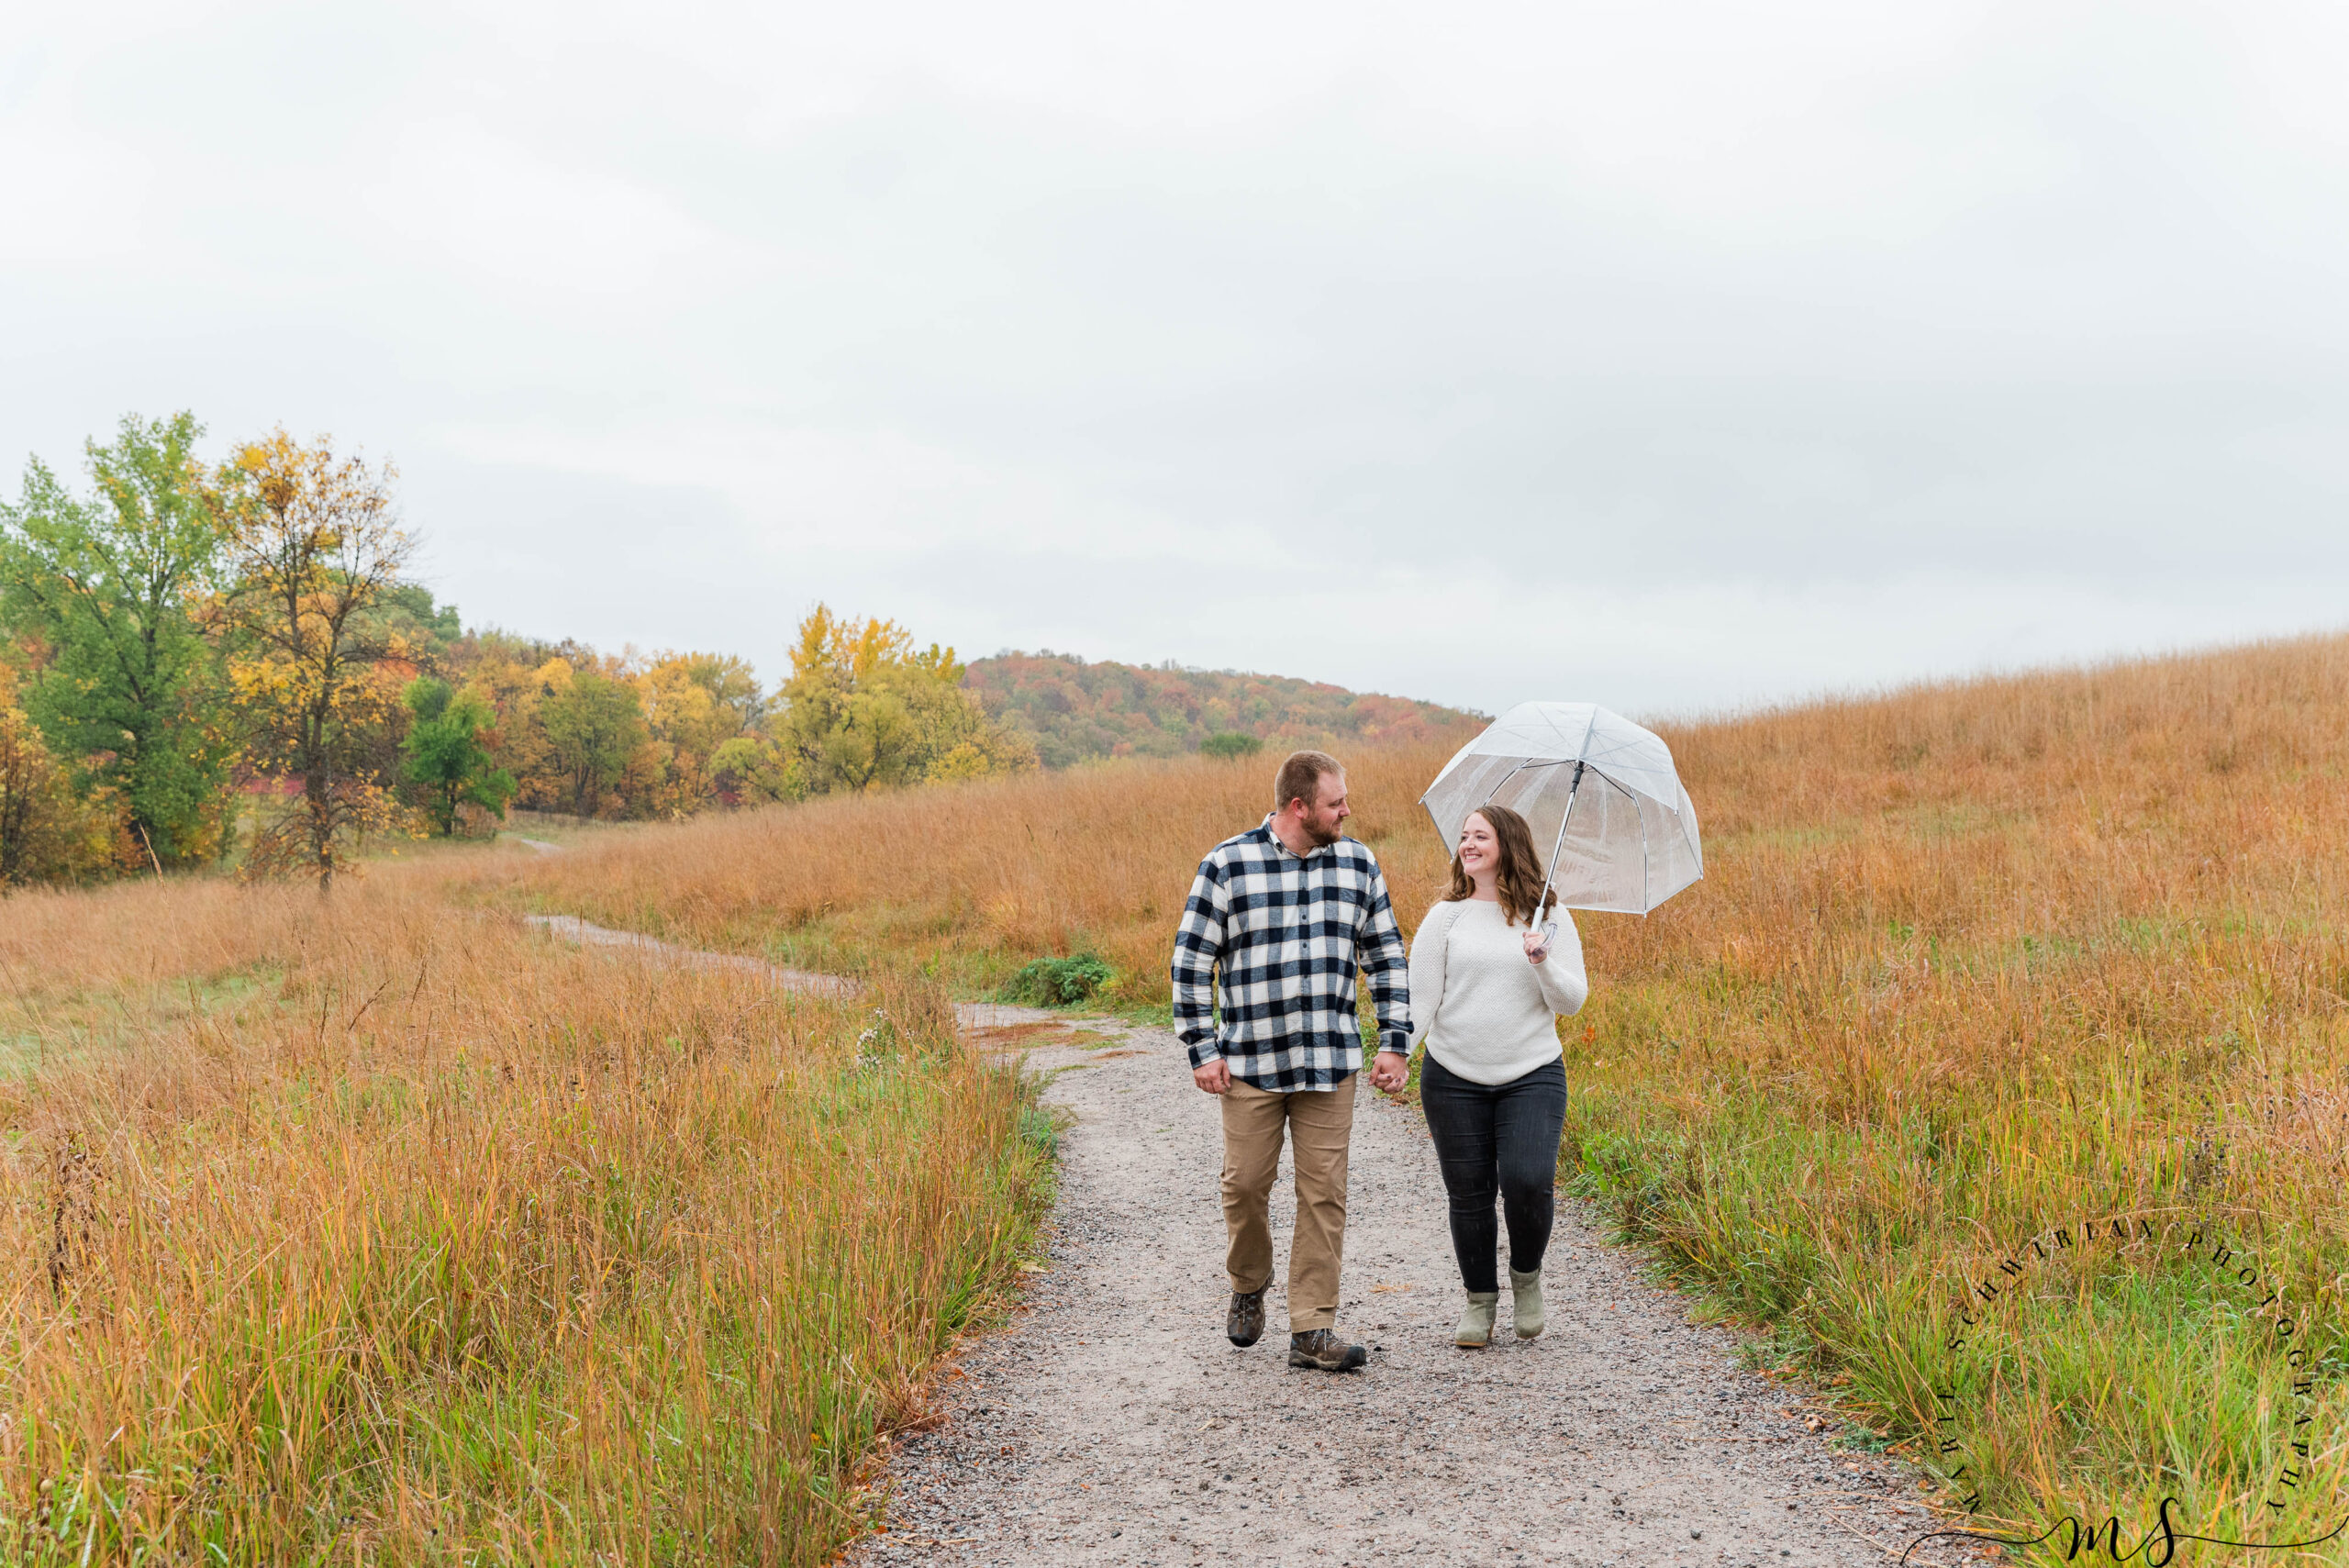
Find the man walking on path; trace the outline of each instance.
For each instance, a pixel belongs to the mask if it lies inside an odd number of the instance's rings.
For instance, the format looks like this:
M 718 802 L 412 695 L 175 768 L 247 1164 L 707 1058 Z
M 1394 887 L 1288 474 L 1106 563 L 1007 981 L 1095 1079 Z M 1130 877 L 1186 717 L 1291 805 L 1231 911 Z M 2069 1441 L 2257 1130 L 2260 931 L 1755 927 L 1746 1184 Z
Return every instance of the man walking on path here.
M 1297 1205 L 1288 1279 L 1291 1364 L 1337 1372 L 1361 1367 L 1367 1353 L 1334 1332 L 1345 1222 L 1347 1162 L 1361 1042 L 1355 1013 L 1356 968 L 1369 975 L 1382 1043 L 1371 1073 L 1374 1087 L 1401 1087 L 1409 1030 L 1406 952 L 1379 867 L 1368 848 L 1340 834 L 1349 812 L 1344 773 L 1333 757 L 1309 750 L 1288 756 L 1275 776 L 1275 810 L 1257 828 L 1219 843 L 1201 862 L 1177 930 L 1172 967 L 1174 1019 L 1201 1090 L 1220 1096 L 1224 1141 L 1221 1185 L 1231 1290 L 1226 1333 L 1243 1348 L 1258 1340 L 1274 1263 L 1268 1203 L 1286 1129 L 1292 1140 Z

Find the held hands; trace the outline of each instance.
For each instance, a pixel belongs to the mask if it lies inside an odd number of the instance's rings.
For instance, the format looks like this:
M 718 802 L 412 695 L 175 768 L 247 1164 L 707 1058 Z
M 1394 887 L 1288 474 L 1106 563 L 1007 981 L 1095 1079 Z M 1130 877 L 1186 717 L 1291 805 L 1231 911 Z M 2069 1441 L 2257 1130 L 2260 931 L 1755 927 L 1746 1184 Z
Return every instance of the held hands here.
M 1398 1093 L 1405 1086 L 1408 1077 L 1408 1060 L 1402 1053 L 1383 1050 L 1376 1054 L 1369 1074 L 1370 1082 L 1375 1088 L 1390 1094 Z M 1229 1065 L 1222 1058 L 1219 1058 L 1193 1070 L 1196 1086 L 1208 1094 L 1219 1095 L 1228 1092 L 1232 1081 Z

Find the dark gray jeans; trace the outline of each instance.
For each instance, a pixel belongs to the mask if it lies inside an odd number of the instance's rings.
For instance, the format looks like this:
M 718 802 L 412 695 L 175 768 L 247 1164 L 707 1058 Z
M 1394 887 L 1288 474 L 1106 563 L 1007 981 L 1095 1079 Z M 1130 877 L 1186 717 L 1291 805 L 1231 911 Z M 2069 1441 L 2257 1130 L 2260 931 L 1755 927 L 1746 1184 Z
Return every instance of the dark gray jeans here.
M 1555 1060 L 1504 1084 L 1486 1085 L 1459 1077 L 1443 1068 L 1431 1052 L 1421 1062 L 1420 1097 L 1449 1197 L 1451 1233 L 1464 1287 L 1474 1293 L 1497 1290 L 1495 1198 L 1498 1195 L 1508 1235 L 1511 1269 L 1527 1273 L 1541 1268 L 1554 1219 L 1553 1184 L 1567 1091 L 1562 1062 Z

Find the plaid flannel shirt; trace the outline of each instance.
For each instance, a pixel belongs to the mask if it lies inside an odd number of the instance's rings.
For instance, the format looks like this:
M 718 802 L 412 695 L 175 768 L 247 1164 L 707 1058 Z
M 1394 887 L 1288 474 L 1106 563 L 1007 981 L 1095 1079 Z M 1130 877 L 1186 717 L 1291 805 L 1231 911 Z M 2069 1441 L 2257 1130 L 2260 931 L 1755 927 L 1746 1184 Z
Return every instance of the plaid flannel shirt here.
M 1267 1091 L 1332 1091 L 1361 1065 L 1362 1049 L 1355 1011 L 1356 967 L 1369 975 L 1383 1050 L 1406 1051 L 1409 1033 L 1407 954 L 1382 874 L 1370 850 L 1348 838 L 1298 858 L 1278 840 L 1267 817 L 1263 826 L 1219 844 L 1201 862 L 1176 933 L 1171 970 L 1176 1028 L 1195 1068 L 1221 1056 L 1236 1079 Z

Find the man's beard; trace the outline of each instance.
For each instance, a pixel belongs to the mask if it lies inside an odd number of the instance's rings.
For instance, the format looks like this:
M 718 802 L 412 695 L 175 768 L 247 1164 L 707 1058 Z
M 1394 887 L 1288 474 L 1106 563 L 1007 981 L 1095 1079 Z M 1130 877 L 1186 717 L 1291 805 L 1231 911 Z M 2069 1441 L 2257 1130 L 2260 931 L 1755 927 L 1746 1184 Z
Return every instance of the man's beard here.
M 1341 828 L 1335 825 L 1325 828 L 1316 821 L 1308 818 L 1302 823 L 1307 838 L 1316 848 L 1327 847 L 1338 841 L 1341 836 Z

